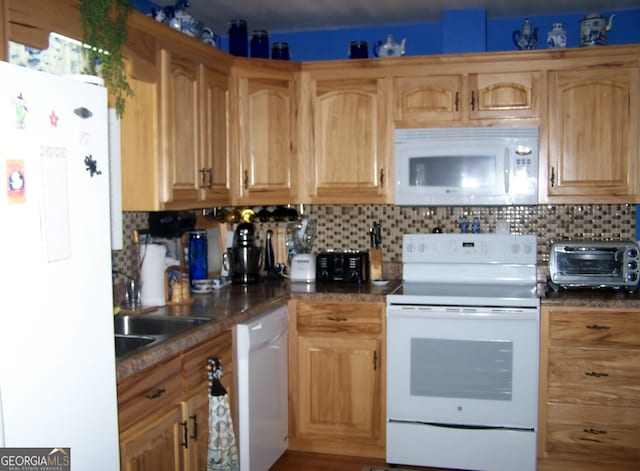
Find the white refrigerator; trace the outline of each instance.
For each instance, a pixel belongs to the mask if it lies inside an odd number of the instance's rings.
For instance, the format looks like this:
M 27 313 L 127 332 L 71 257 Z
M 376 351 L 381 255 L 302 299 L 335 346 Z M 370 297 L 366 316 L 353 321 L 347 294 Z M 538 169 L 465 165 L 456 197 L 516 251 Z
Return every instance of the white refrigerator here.
M 0 196 L 1 246 L 0 310 L 0 454 L 7 454 L 7 449 L 46 448 L 55 454 L 67 448 L 71 455 L 66 458 L 71 470 L 119 470 L 119 459 L 111 271 L 107 95 L 104 87 L 64 77 L 54 76 L 0 62 L 0 173 L 4 180 Z

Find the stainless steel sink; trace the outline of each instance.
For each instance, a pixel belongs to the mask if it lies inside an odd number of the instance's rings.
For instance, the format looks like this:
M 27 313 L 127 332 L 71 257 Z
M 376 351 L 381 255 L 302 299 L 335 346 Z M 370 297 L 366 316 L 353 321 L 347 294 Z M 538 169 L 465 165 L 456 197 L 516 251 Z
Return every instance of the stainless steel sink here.
M 114 317 L 114 329 L 116 334 L 127 335 L 166 335 L 171 335 L 193 327 L 199 326 L 211 319 L 206 318 L 167 316 L 137 315 L 132 314 L 130 315 L 119 315 Z
M 203 317 L 185 317 L 130 314 L 114 316 L 114 323 L 116 358 L 120 359 L 144 348 L 154 346 L 172 336 L 210 321 L 211 319 Z
M 155 337 L 141 336 L 115 335 L 115 344 L 116 358 L 120 358 L 133 352 L 156 341 Z

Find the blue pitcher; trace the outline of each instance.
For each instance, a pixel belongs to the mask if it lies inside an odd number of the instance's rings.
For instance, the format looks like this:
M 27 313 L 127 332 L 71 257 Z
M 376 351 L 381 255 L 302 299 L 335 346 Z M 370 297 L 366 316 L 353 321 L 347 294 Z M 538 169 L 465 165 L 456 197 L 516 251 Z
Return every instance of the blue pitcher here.
M 512 37 L 514 43 L 518 49 L 523 50 L 531 50 L 536 49 L 537 43 L 538 38 L 537 37 L 538 28 L 533 28 L 528 18 L 525 18 L 522 29 L 522 31 L 518 30 L 514 30 Z

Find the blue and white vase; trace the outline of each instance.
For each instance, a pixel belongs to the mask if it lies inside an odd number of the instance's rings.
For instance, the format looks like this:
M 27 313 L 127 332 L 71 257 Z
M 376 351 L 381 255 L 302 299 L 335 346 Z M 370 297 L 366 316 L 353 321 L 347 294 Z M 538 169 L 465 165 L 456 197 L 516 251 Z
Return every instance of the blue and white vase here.
M 552 28 L 547 34 L 547 48 L 565 48 L 567 44 L 567 34 L 562 23 L 553 23 Z

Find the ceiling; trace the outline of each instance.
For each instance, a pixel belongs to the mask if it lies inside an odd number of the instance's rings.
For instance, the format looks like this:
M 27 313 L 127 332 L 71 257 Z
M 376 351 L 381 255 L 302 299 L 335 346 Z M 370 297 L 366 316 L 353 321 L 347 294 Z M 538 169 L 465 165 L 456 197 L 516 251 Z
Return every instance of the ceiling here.
M 302 31 L 399 24 L 420 23 L 439 21 L 442 11 L 451 10 L 484 8 L 488 18 L 539 16 L 568 13 L 609 12 L 619 10 L 640 8 L 640 0 L 189 0 L 190 6 L 189 11 L 196 19 L 220 33 L 226 33 L 228 20 L 239 18 L 247 20 L 250 30 L 263 29 L 272 32 Z M 175 0 L 155 0 L 154 3 L 163 6 L 176 4 Z

